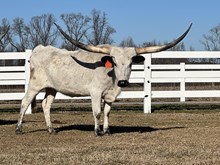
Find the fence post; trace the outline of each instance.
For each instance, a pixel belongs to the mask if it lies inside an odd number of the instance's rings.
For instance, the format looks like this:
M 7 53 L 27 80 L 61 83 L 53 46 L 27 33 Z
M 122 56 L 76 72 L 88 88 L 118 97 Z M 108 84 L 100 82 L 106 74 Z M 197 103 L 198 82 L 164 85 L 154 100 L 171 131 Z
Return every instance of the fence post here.
M 152 95 L 151 88 L 151 60 L 152 54 L 148 54 L 143 57 L 145 57 L 144 68 L 144 113 L 151 113 L 151 99 Z
M 181 67 L 181 71 L 180 69 L 181 73 L 182 77 L 181 76 L 180 89 L 181 94 L 180 101 L 181 102 L 185 102 L 185 73 L 184 75 L 185 71 L 185 63 L 180 63 Z
M 25 93 L 26 93 L 28 88 L 30 76 L 30 64 L 29 60 L 32 52 L 32 50 L 26 50 L 25 53 Z M 26 114 L 31 114 L 32 112 L 31 105 L 29 105 L 28 110 L 27 108 Z

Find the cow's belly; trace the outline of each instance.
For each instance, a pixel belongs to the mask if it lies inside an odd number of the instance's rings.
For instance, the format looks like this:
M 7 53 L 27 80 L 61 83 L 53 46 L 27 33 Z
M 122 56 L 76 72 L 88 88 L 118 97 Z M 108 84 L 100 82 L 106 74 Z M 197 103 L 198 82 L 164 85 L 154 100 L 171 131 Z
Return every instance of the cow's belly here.
M 70 88 L 64 87 L 66 88 L 59 88 L 59 90 L 56 90 L 59 92 L 64 94 L 68 96 L 74 97 L 79 96 L 89 96 L 90 94 L 91 93 L 87 90 L 85 90 L 81 88 L 82 89 L 78 88 L 79 89 L 74 88 Z

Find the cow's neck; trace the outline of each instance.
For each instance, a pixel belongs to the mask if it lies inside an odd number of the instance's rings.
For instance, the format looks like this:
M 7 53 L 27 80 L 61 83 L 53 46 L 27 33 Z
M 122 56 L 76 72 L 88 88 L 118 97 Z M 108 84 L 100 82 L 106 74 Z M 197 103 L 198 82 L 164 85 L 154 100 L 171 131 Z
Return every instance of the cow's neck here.
M 117 97 L 121 92 L 121 87 L 118 86 L 118 81 L 120 80 L 115 79 L 114 84 L 114 90 L 116 94 Z
M 114 71 L 113 69 L 111 73 L 113 85 L 113 91 L 114 91 L 116 98 L 121 92 L 121 87 L 118 86 L 118 81 L 119 81 L 116 76 Z

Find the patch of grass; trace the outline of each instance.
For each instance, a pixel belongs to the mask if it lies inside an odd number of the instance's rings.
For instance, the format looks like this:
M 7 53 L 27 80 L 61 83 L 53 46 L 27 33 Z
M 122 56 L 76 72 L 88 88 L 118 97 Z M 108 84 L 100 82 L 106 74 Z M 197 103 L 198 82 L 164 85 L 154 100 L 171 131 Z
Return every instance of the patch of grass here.
M 87 164 L 100 165 L 135 164 L 139 165 L 148 164 L 170 165 L 189 164 L 211 164 L 216 165 L 220 164 L 220 119 L 220 111 L 205 111 L 201 110 L 197 111 L 184 111 L 176 113 L 173 111 L 166 111 L 166 113 L 160 113 L 164 111 L 157 111 L 157 113 L 145 114 L 141 111 L 112 111 L 110 118 L 110 127 L 114 135 L 110 136 L 94 137 L 94 124 L 92 112 L 82 111 L 74 111 L 62 112 L 60 111 L 52 112 L 51 119 L 55 128 L 59 130 L 58 135 L 51 135 L 47 132 L 45 123 L 43 113 L 38 113 L 25 116 L 25 122 L 23 126 L 24 135 L 15 135 L 15 125 L 18 118 L 19 114 L 4 113 L 0 113 L 0 129 L 1 133 L 0 138 L 0 164 L 8 165 L 9 164 L 30 164 L 34 165 L 43 164 L 78 164 L 83 165 Z M 100 123 L 103 124 L 103 117 Z

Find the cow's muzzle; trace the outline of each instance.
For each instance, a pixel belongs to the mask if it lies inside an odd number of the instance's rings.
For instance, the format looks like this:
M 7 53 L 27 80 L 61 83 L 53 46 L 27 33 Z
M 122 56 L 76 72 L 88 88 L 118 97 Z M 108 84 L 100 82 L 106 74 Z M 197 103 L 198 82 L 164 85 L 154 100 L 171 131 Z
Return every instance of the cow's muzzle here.
M 127 87 L 129 84 L 130 83 L 126 80 L 122 80 L 118 81 L 118 86 L 121 87 Z

